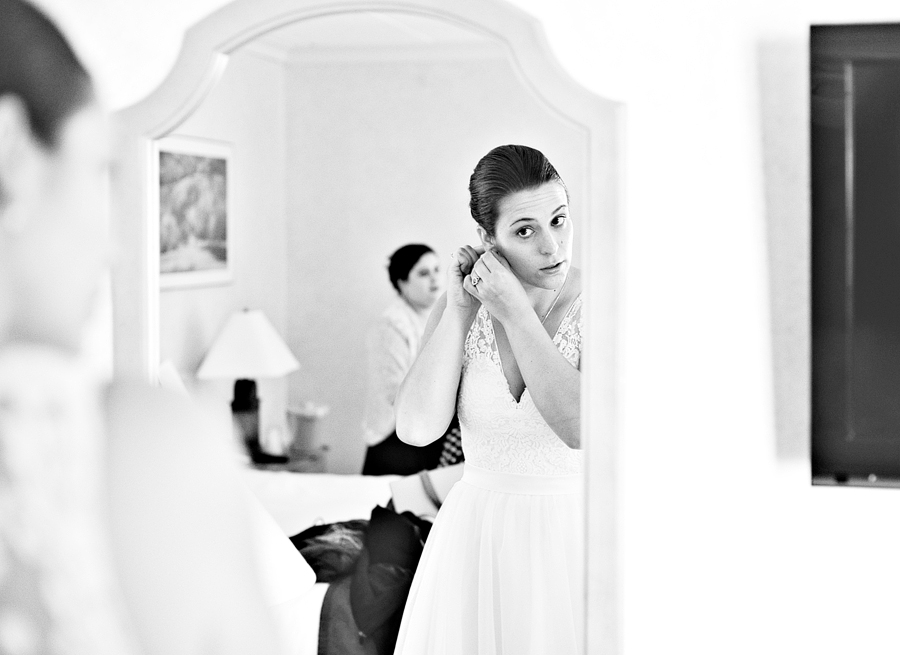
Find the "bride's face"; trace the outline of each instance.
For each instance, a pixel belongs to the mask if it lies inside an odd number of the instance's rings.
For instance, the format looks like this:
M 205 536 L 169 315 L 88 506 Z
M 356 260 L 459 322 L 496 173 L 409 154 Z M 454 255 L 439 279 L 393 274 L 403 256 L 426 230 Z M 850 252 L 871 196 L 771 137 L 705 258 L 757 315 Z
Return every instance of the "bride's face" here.
M 512 270 L 524 285 L 546 289 L 558 289 L 565 279 L 570 266 L 574 229 L 570 218 L 566 192 L 562 185 L 556 182 L 548 182 L 538 187 L 509 194 L 499 203 L 494 234 L 492 238 L 480 230 L 483 239 L 506 257 Z

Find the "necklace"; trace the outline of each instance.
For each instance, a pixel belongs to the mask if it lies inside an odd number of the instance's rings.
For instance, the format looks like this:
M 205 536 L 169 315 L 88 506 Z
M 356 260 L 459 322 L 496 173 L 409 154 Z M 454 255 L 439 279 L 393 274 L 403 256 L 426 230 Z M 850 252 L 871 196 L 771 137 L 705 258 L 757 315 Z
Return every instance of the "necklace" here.
M 564 289 L 568 279 L 568 273 L 564 280 L 563 284 L 560 289 L 553 301 L 550 307 L 544 315 L 540 322 L 542 326 L 554 308 L 562 293 Z

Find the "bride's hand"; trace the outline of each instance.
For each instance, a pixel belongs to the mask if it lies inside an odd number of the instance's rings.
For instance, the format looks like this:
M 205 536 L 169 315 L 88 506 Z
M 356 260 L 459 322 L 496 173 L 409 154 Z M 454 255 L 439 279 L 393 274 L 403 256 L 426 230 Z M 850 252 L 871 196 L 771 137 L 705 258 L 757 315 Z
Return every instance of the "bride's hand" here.
M 464 290 L 482 302 L 493 316 L 503 324 L 515 320 L 524 314 L 533 310 L 521 282 L 512 271 L 506 258 L 494 248 L 485 252 L 472 267 L 471 274 L 464 279 Z
M 468 313 L 477 309 L 480 303 L 477 297 L 466 291 L 463 284 L 471 272 L 474 265 L 485 250 L 481 247 L 473 247 L 466 244 L 451 254 L 451 263 L 448 268 L 447 299 L 447 307 L 456 309 L 464 313 Z

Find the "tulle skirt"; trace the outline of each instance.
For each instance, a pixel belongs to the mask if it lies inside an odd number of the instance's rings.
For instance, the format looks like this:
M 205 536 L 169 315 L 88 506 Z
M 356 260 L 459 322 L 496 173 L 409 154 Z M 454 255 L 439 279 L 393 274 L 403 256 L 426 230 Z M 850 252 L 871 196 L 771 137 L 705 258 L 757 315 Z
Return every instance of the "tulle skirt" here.
M 439 512 L 416 571 L 401 624 L 395 655 L 581 655 L 583 639 L 583 526 L 580 475 L 538 476 L 501 473 L 480 469 L 467 463 L 462 480 L 453 486 Z

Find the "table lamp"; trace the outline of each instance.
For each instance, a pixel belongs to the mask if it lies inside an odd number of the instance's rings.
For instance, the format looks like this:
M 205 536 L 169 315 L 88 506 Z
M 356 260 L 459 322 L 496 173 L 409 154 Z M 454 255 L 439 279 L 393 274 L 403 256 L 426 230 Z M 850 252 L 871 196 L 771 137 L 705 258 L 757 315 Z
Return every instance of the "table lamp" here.
M 244 309 L 230 316 L 223 329 L 217 336 L 197 372 L 198 379 L 235 379 L 233 400 L 231 406 L 234 418 L 241 431 L 243 439 L 252 460 L 256 463 L 269 463 L 286 462 L 289 458 L 264 453 L 259 438 L 259 399 L 256 392 L 256 378 L 280 377 L 298 369 L 300 365 L 274 327 L 261 310 Z

